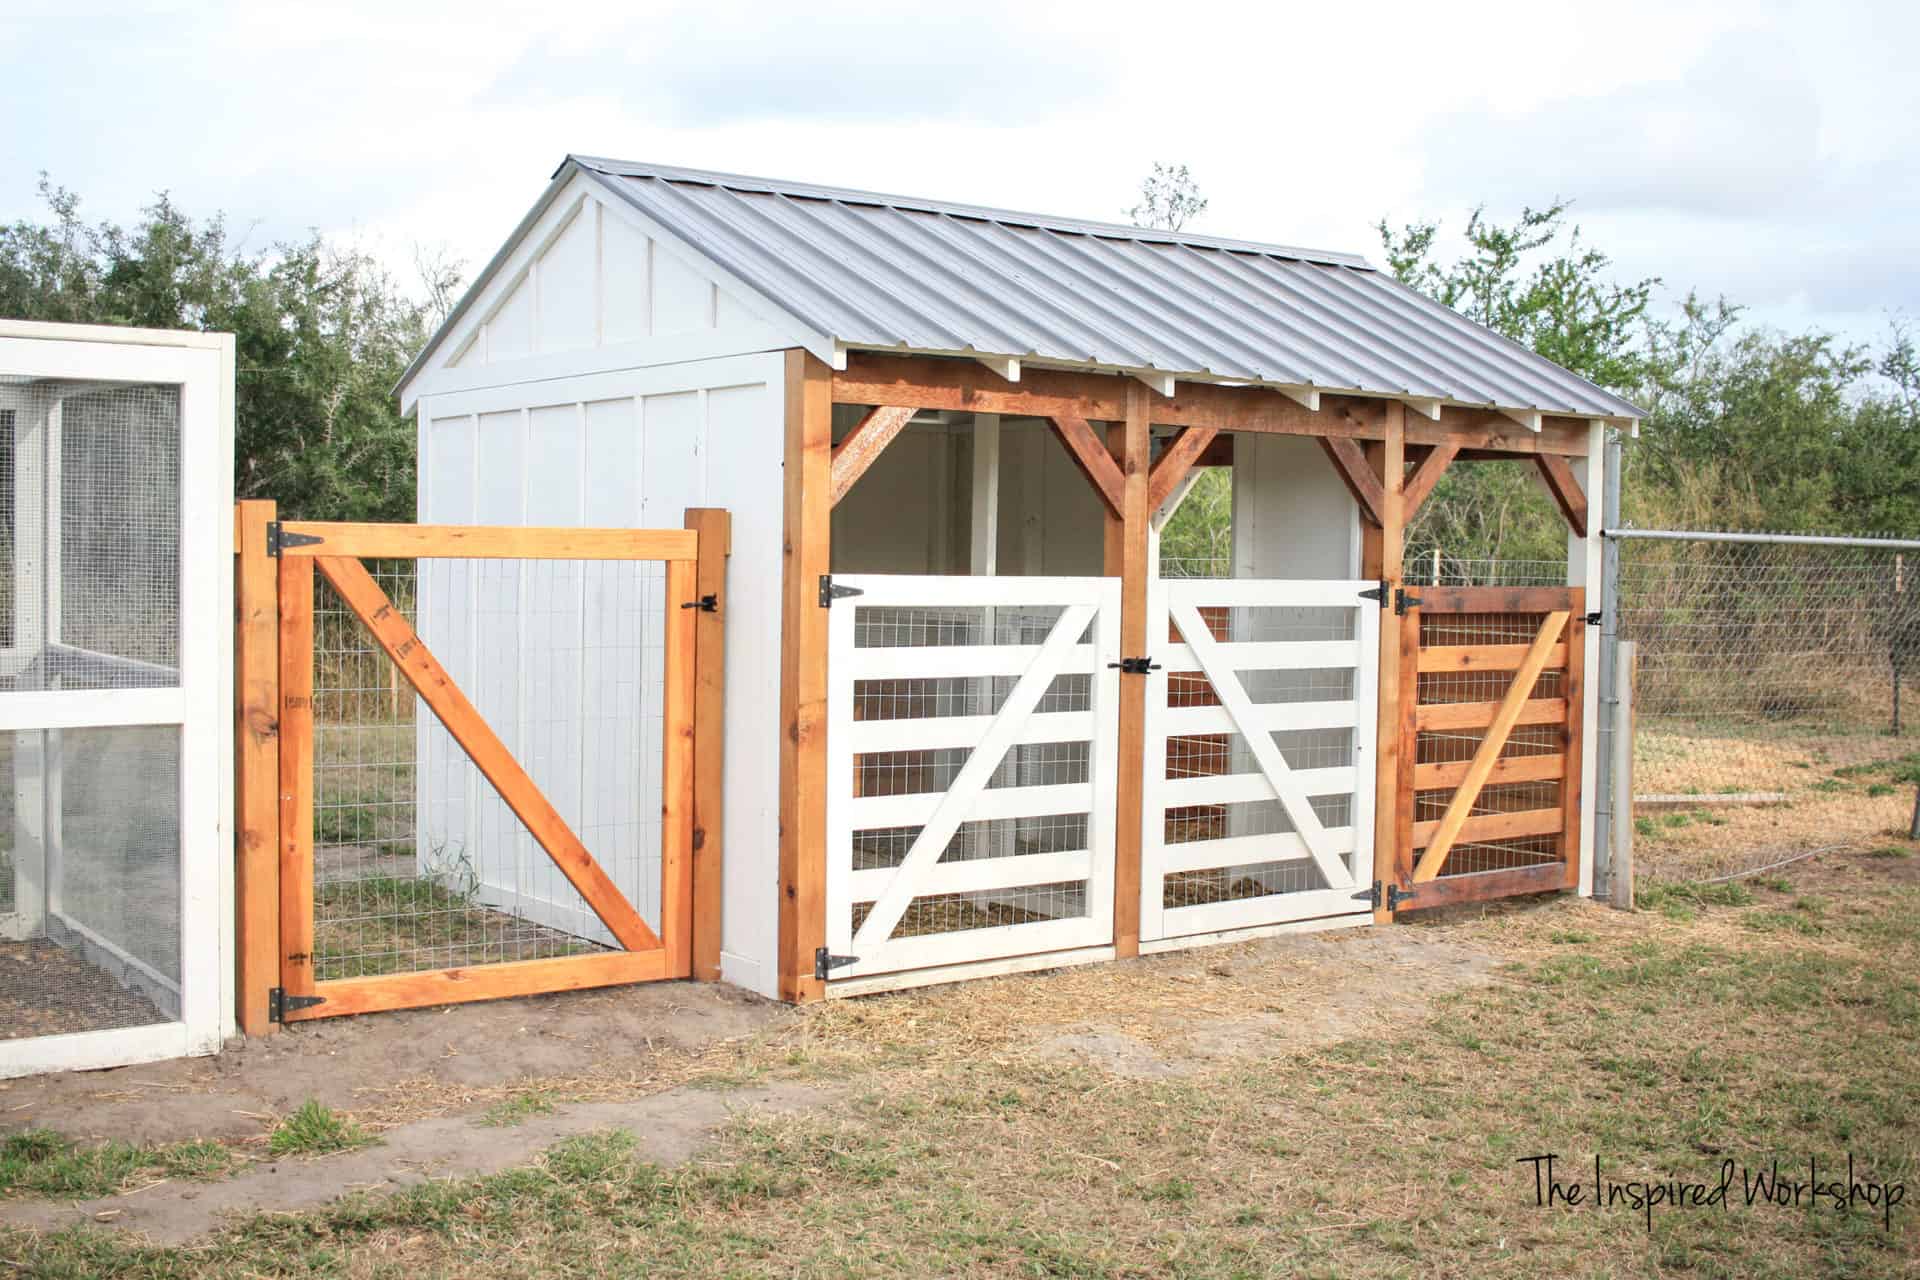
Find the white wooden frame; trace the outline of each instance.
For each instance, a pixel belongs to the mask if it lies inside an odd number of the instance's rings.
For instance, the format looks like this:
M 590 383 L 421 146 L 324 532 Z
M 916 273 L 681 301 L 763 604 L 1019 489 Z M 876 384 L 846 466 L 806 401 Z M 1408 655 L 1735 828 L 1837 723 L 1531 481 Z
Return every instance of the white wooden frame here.
M 1195 944 L 1226 931 L 1369 913 L 1369 904 L 1354 897 L 1372 884 L 1379 605 L 1358 595 L 1377 584 L 1359 581 L 1287 581 L 1248 579 L 1156 579 L 1149 591 L 1149 636 L 1157 668 L 1148 677 L 1143 798 L 1141 937 L 1143 946 L 1190 937 Z M 1328 888 L 1172 908 L 1164 907 L 1165 878 L 1181 872 L 1298 859 L 1318 865 Z M 1213 639 L 1197 610 L 1209 607 L 1304 607 L 1352 609 L 1354 634 L 1348 640 L 1256 642 Z M 1169 844 L 1164 835 L 1169 808 L 1276 799 L 1286 808 L 1294 832 Z M 1238 671 L 1345 668 L 1354 671 L 1352 700 L 1254 705 L 1247 697 Z M 1166 776 L 1169 738 L 1197 734 L 1239 734 L 1258 765 L 1257 772 L 1170 780 Z M 1275 731 L 1320 728 L 1352 728 L 1355 762 L 1347 767 L 1291 770 L 1269 736 Z M 1169 672 L 1204 672 L 1222 706 L 1169 707 Z M 1351 794 L 1351 825 L 1333 829 L 1323 827 L 1306 798 L 1331 794 Z M 1352 871 L 1340 859 L 1351 853 Z
M 832 971 L 839 980 L 940 969 L 982 961 L 1111 946 L 1112 935 L 1118 732 L 1119 581 L 1111 578 L 1018 578 L 861 575 L 833 580 L 863 593 L 834 604 L 829 628 L 826 940 L 830 953 L 859 959 Z M 1065 607 L 1043 644 L 854 648 L 856 616 L 861 607 Z M 914 896 L 1004 890 L 1068 880 L 1086 881 L 1086 916 L 895 939 L 887 937 Z M 1020 678 L 996 715 L 857 722 L 853 716 L 857 680 L 992 675 Z M 1086 849 L 940 864 L 939 856 L 962 821 L 1081 812 L 1088 814 Z M 973 752 L 947 792 L 855 797 L 855 758 L 862 753 L 933 747 L 970 748 Z M 1088 782 L 981 789 L 1014 744 L 1089 741 Z M 856 830 L 917 825 L 923 830 L 898 868 L 856 871 L 851 863 Z M 1038 714 L 1033 710 L 1057 674 L 1091 674 L 1091 711 Z M 875 903 L 860 931 L 852 930 L 852 909 L 857 902 Z M 1091 623 L 1092 643 L 1077 643 Z M 885 985 L 912 985 L 909 977 Z
M 183 950 L 177 1021 L 141 1027 L 0 1041 L 0 1077 L 128 1064 L 216 1051 L 233 1030 L 232 771 L 232 430 L 233 344 L 231 336 L 0 321 L 0 373 L 97 382 L 178 385 L 181 389 L 180 668 L 177 688 L 0 693 L 0 732 L 49 730 L 37 751 L 49 755 L 46 787 L 27 797 L 40 843 L 41 902 L 59 911 L 43 887 L 58 884 L 59 824 L 45 817 L 58 811 L 59 729 L 177 724 L 180 732 L 181 934 Z M 75 922 L 59 926 L 140 969 L 147 968 Z M 51 505 L 29 527 L 37 538 L 57 538 L 57 508 Z M 58 639 L 52 618 L 42 644 Z M 18 919 L 4 937 L 25 933 Z M 53 922 L 32 922 L 35 933 Z

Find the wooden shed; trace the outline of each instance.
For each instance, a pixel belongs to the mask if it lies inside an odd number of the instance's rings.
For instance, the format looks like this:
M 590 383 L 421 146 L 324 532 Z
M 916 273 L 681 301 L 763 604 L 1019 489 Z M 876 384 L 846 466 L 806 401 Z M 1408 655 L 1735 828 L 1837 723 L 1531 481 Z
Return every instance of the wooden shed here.
M 1582 674 L 1595 663 L 1599 536 L 1588 522 L 1606 429 L 1630 426 L 1641 411 L 1345 255 L 609 160 L 571 156 L 402 381 L 402 404 L 418 417 L 422 521 L 677 526 L 686 507 L 730 508 L 720 936 L 696 939 L 695 969 L 790 1001 L 1119 957 L 1293 929 L 1360 925 L 1443 903 L 1591 886 L 1595 695 Z M 1403 530 L 1446 467 L 1514 458 L 1531 464 L 1569 521 L 1566 585 L 1520 589 L 1404 588 Z M 1233 468 L 1232 576 L 1162 580 L 1156 532 L 1202 466 Z

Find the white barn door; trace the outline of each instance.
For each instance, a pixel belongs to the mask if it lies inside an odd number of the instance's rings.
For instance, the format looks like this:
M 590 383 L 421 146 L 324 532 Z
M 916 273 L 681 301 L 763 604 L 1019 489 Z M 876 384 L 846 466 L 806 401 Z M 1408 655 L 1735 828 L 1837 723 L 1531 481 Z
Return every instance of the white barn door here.
M 1366 912 L 1365 892 L 1372 882 L 1379 605 L 1361 596 L 1367 581 L 1157 580 L 1149 600 L 1149 636 L 1157 669 L 1148 678 L 1143 818 L 1141 938 L 1145 942 Z
M 1116 579 L 980 578 L 871 575 L 831 579 L 826 972 L 841 979 L 1111 945 L 1118 675 L 1120 582 Z

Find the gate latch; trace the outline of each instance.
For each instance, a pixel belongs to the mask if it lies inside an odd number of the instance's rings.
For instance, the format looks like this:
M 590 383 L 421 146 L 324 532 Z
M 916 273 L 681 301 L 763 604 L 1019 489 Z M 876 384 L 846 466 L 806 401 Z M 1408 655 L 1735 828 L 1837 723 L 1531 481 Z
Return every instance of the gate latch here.
M 827 980 L 834 969 L 858 963 L 860 957 L 831 954 L 828 948 L 824 947 L 817 948 L 815 955 L 815 976 L 817 980 Z
M 680 607 L 684 609 L 697 609 L 703 612 L 712 613 L 718 612 L 718 604 L 717 595 L 712 593 L 701 596 L 697 600 L 683 603 Z
M 863 589 L 833 584 L 831 574 L 819 576 L 819 605 L 823 608 L 831 608 L 834 599 L 856 597 L 864 594 Z
M 324 541 L 320 536 L 285 531 L 281 521 L 271 521 L 266 527 L 267 554 L 272 557 L 279 557 L 285 548 L 320 544 Z
M 1117 668 L 1124 674 L 1146 675 L 1152 671 L 1160 669 L 1160 664 L 1152 662 L 1149 657 L 1124 657 L 1118 662 L 1109 663 L 1109 668 Z
M 1401 903 L 1413 901 L 1417 893 L 1411 889 L 1402 889 L 1398 884 L 1386 883 L 1376 880 L 1369 889 L 1353 894 L 1353 900 L 1368 902 L 1371 907 L 1378 909 L 1382 904 L 1383 896 L 1389 910 L 1398 910 Z
M 275 987 L 269 990 L 268 1016 L 272 1023 L 284 1023 L 287 1013 L 318 1006 L 325 1003 L 324 997 L 312 996 L 289 995 L 280 987 Z
M 1421 598 L 1410 594 L 1403 588 L 1396 588 L 1394 606 L 1396 615 L 1404 615 L 1410 607 L 1418 607 L 1421 603 Z
M 1596 610 L 1586 614 L 1584 620 L 1587 626 L 1597 626 L 1602 625 L 1604 616 L 1602 611 Z

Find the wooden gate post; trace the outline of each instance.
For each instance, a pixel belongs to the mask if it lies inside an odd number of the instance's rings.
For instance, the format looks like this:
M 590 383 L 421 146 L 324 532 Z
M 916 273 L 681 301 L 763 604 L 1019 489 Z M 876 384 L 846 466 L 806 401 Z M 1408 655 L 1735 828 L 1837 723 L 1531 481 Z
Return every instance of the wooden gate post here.
M 724 766 L 724 681 L 727 560 L 730 554 L 730 513 L 722 508 L 693 508 L 686 511 L 685 526 L 699 535 L 695 590 L 702 607 L 696 613 L 693 771 L 692 896 L 692 977 L 701 981 L 716 981 L 721 977 Z M 714 601 L 715 610 L 706 610 L 707 600 Z
M 1121 655 L 1142 657 L 1150 652 L 1147 620 L 1150 539 L 1148 495 L 1151 461 L 1149 389 L 1131 380 L 1126 388 L 1125 419 L 1109 428 L 1108 445 L 1122 476 L 1120 512 L 1108 511 L 1105 523 L 1105 572 L 1122 578 Z M 1120 682 L 1118 717 L 1113 943 L 1117 958 L 1138 956 L 1141 913 L 1146 678 L 1123 675 Z
M 279 1029 L 269 1016 L 270 991 L 279 984 L 279 706 L 277 565 L 268 550 L 268 529 L 278 516 L 274 501 L 248 500 L 235 505 L 235 690 L 236 834 L 235 899 L 236 920 L 235 991 L 238 1025 L 245 1036 L 267 1035 Z

